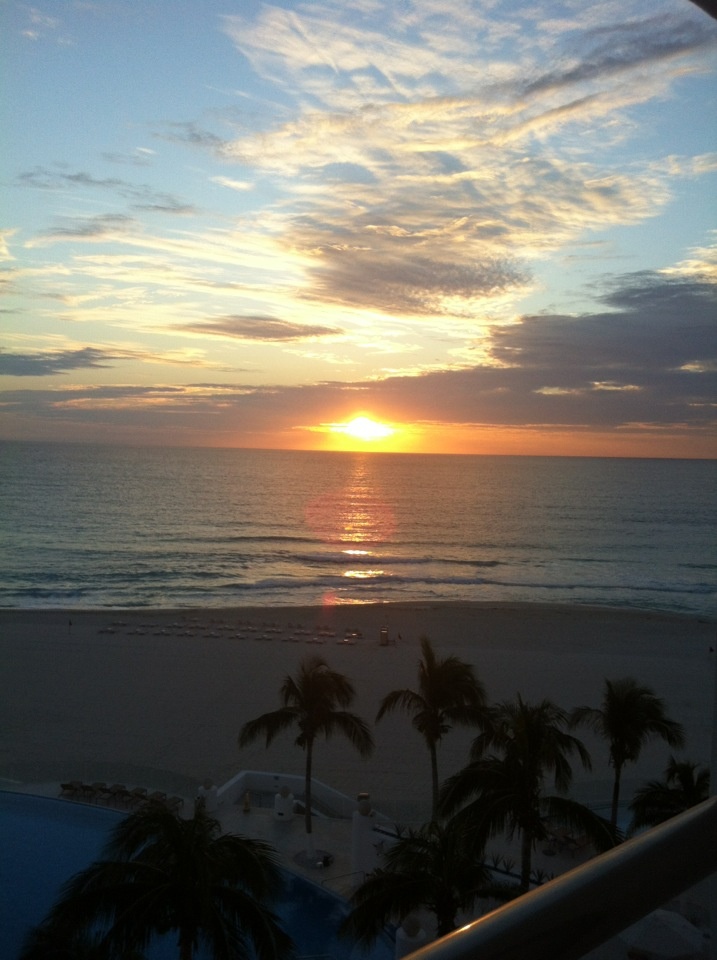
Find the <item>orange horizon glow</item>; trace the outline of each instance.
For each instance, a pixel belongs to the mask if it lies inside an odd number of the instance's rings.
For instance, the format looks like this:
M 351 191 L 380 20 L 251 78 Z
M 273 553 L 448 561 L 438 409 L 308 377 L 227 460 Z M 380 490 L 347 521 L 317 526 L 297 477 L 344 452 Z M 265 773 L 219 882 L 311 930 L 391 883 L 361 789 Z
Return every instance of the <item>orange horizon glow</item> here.
M 277 447 L 294 449 L 459 455 L 589 457 L 693 459 L 714 459 L 717 452 L 713 438 L 706 435 L 686 437 L 678 431 L 665 430 L 653 431 L 636 425 L 608 430 L 545 427 L 541 425 L 527 426 L 398 421 L 363 412 L 348 417 L 343 421 L 296 429 L 289 443 L 284 443 L 277 437 Z
M 395 419 L 365 412 L 352 412 L 342 422 L 344 427 L 361 415 L 394 431 L 380 439 L 362 440 L 345 431 L 331 431 L 332 424 L 304 425 L 247 433 L 220 431 L 208 437 L 206 432 L 186 429 L 160 434 L 156 430 L 116 429 L 110 439 L 105 426 L 86 431 L 82 441 L 58 422 L 52 436 L 24 421 L 22 431 L 5 431 L 5 440 L 126 444 L 132 446 L 171 446 L 176 447 L 395 453 L 458 455 L 684 459 L 717 460 L 717 445 L 714 436 L 705 431 L 686 435 L 677 428 L 633 424 L 612 429 L 595 429 L 565 426 L 473 424 Z

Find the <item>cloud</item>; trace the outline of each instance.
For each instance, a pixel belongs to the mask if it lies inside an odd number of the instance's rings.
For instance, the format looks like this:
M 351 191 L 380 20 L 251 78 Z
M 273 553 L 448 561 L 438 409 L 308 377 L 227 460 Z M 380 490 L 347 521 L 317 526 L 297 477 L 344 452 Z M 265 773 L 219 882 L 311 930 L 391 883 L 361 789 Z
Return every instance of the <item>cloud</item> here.
M 465 311 L 469 303 L 518 287 L 527 281 L 527 272 L 508 258 L 489 257 L 469 263 L 438 258 L 438 249 L 419 252 L 410 249 L 411 244 L 391 238 L 383 241 L 372 240 L 368 248 L 349 244 L 323 244 L 316 266 L 309 271 L 313 279 L 310 297 L 379 310 L 388 314 L 434 316 L 441 313 L 459 313 Z
M 266 111 L 256 129 L 227 140 L 193 120 L 168 125 L 164 137 L 211 151 L 219 160 L 243 166 L 238 177 L 214 175 L 211 182 L 243 193 L 262 177 L 271 183 L 271 206 L 264 205 L 255 218 L 238 221 L 236 230 L 157 235 L 128 216 L 109 214 L 67 220 L 28 241 L 28 248 L 65 240 L 101 240 L 203 262 L 202 275 L 181 280 L 176 269 L 142 275 L 170 297 L 172 285 L 248 293 L 236 314 L 268 316 L 288 310 L 276 291 L 290 288 L 299 308 L 361 310 L 423 322 L 479 319 L 500 300 L 514 300 L 531 286 L 534 263 L 600 229 L 636 223 L 659 214 L 670 201 L 672 177 L 702 175 L 710 166 L 679 157 L 663 163 L 610 164 L 603 149 L 605 138 L 628 135 L 619 110 L 663 96 L 677 78 L 699 68 L 711 35 L 697 15 L 663 15 L 615 26 L 604 12 L 593 11 L 594 28 L 579 30 L 572 21 L 544 21 L 527 9 L 517 21 L 495 9 L 487 16 L 476 3 L 435 1 L 399 10 L 361 3 L 361 13 L 321 1 L 288 9 L 264 5 L 252 16 L 223 18 L 224 29 L 242 54 L 280 91 L 281 109 Z M 129 201 L 133 212 L 187 215 L 199 212 L 179 197 L 119 178 L 40 168 L 22 175 L 21 183 L 38 188 L 111 192 Z M 499 56 L 507 36 L 519 45 L 514 63 Z M 220 265 L 236 264 L 243 274 L 220 275 Z M 570 128 L 567 148 L 554 134 Z
M 707 52 L 717 39 L 717 30 L 691 9 L 613 22 L 609 11 L 593 10 L 592 25 L 580 30 L 573 20 L 544 22 L 530 9 L 517 22 L 493 8 L 488 17 L 475 4 L 435 2 L 388 11 L 384 6 L 362 5 L 361 14 L 320 1 L 290 9 L 264 5 L 254 17 L 228 16 L 222 21 L 228 35 L 257 72 L 294 100 L 294 116 L 220 143 L 219 156 L 270 177 L 283 192 L 273 225 L 287 250 L 298 251 L 307 266 L 303 298 L 402 315 L 468 316 L 496 296 L 519 294 L 531 280 L 530 262 L 582 239 L 590 231 L 636 223 L 658 215 L 670 201 L 672 177 L 702 175 L 710 166 L 678 157 L 673 164 L 609 162 L 605 145 L 630 136 L 631 126 L 623 110 L 667 95 L 675 81 L 704 68 Z M 520 53 L 510 62 L 497 54 L 509 36 Z
M 94 348 L 87 347 L 81 349 L 58 351 L 47 350 L 30 353 L 10 353 L 0 350 L 0 374 L 11 376 L 26 376 L 41 377 L 67 372 L 71 370 L 105 368 L 111 365 L 108 361 L 116 358 L 112 355 Z
M 146 184 L 135 184 L 119 178 L 97 178 L 84 171 L 69 173 L 50 170 L 37 166 L 34 170 L 19 174 L 16 181 L 19 185 L 38 189 L 53 190 L 72 188 L 110 191 L 132 202 L 133 209 L 185 215 L 196 212 L 196 208 L 191 204 L 182 201 L 173 195 L 162 191 L 158 191 Z
M 624 73 L 671 60 L 679 56 L 691 54 L 704 48 L 714 46 L 717 41 L 717 29 L 705 24 L 704 19 L 696 18 L 686 11 L 682 18 L 668 13 L 587 30 L 582 34 L 572 62 L 564 62 L 562 69 L 547 71 L 525 85 L 523 93 L 527 96 L 598 81 L 602 82 Z
M 220 151 L 224 148 L 226 141 L 221 137 L 198 126 L 195 122 L 189 121 L 171 123 L 163 133 L 156 134 L 159 138 L 174 142 L 183 143 L 216 151 Z
M 236 191 L 243 192 L 252 190 L 254 186 L 251 181 L 239 180 L 223 176 L 214 176 L 210 178 L 212 182 Z
M 55 242 L 81 240 L 87 242 L 93 242 L 123 239 L 137 226 L 137 221 L 133 218 L 123 214 L 101 214 L 87 217 L 73 217 L 65 218 L 61 224 L 46 231 L 40 233 L 26 242 L 25 246 L 29 248 L 46 246 Z
M 14 229 L 0 229 L 0 261 L 10 261 L 15 259 L 15 258 L 10 251 L 8 241 L 14 236 L 17 231 Z
M 109 162 L 125 165 L 139 166 L 146 167 L 152 164 L 155 153 L 155 151 L 148 148 L 138 147 L 130 154 L 114 152 L 103 152 L 102 157 Z
M 36 41 L 46 38 L 51 38 L 59 45 L 67 46 L 73 43 L 72 39 L 62 33 L 58 33 L 62 27 L 62 21 L 57 17 L 47 14 L 35 7 L 25 7 L 18 5 L 27 16 L 26 26 L 20 30 L 22 36 L 29 40 Z
M 618 277 L 611 284 L 612 288 L 597 299 L 611 310 L 578 316 L 554 315 L 526 316 L 519 324 L 497 328 L 492 331 L 488 351 L 491 358 L 502 365 L 519 367 L 523 371 L 549 371 L 553 378 L 574 377 L 577 370 L 587 380 L 610 380 L 617 372 L 624 371 L 629 378 L 677 370 L 699 359 L 717 361 L 717 337 L 714 319 L 717 307 L 717 287 L 712 283 L 675 279 L 648 272 Z
M 582 315 L 527 316 L 511 326 L 494 328 L 480 347 L 487 360 L 457 369 L 432 371 L 415 376 L 393 376 L 344 382 L 330 381 L 294 386 L 276 384 L 208 383 L 168 387 L 76 387 L 46 391 L 6 391 L 0 395 L 0 405 L 29 415 L 87 422 L 100 419 L 127 426 L 150 425 L 154 430 L 203 428 L 240 438 L 249 430 L 266 434 L 333 419 L 362 407 L 396 421 L 476 425 L 617 430 L 639 423 L 641 430 L 658 430 L 679 425 L 682 432 L 704 434 L 716 428 L 717 348 L 714 329 L 716 286 L 700 280 L 642 272 L 609 279 L 601 298 L 608 310 Z M 35 374 L 49 363 L 57 370 L 73 363 L 91 365 L 111 359 L 106 354 L 74 352 L 38 358 Z M 250 330 L 253 322 L 262 328 L 268 318 L 226 318 L 229 329 Z
M 233 339 L 270 342 L 283 341 L 293 341 L 343 335 L 343 331 L 338 328 L 319 325 L 299 324 L 275 318 L 259 316 L 229 316 L 213 321 L 184 325 L 181 329 L 198 334 L 226 337 Z

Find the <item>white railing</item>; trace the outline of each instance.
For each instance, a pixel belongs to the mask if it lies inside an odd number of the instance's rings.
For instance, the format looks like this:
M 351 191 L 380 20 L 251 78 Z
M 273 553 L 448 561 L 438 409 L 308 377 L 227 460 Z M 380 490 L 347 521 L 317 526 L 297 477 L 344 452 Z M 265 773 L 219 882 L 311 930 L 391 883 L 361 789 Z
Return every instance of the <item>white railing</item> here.
M 698 806 L 586 863 L 457 931 L 412 953 L 411 960 L 576 960 L 681 893 L 717 872 L 717 797 L 713 797 Z
M 305 780 L 303 776 L 251 770 L 244 770 L 216 789 L 217 801 L 220 805 L 240 803 L 247 792 L 259 794 L 276 794 L 285 786 L 298 798 L 304 795 Z M 312 796 L 315 803 L 336 818 L 350 820 L 357 806 L 357 799 L 348 797 L 319 780 L 312 778 Z M 375 814 L 382 820 L 387 819 L 381 814 Z

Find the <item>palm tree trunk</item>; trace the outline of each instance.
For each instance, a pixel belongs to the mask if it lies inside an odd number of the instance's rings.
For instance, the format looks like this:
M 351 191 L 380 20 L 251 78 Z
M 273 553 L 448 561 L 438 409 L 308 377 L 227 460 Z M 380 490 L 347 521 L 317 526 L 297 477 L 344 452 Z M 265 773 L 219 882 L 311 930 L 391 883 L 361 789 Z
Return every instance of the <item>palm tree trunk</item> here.
M 180 930 L 178 939 L 179 955 L 179 960 L 192 960 L 193 955 L 192 940 L 190 936 L 184 931 Z
M 437 818 L 439 787 L 438 776 L 437 753 L 436 744 L 432 742 L 429 745 L 431 761 L 432 785 L 432 809 L 431 818 L 434 822 Z
M 520 889 L 524 892 L 528 892 L 530 885 L 530 879 L 532 868 L 532 853 L 533 839 L 531 834 L 527 830 L 522 830 L 521 835 L 521 864 Z
M 611 811 L 611 824 L 614 829 L 617 825 L 618 812 L 621 778 L 621 773 L 622 765 L 615 764 L 615 775 L 613 787 Z
M 312 832 L 312 772 L 313 750 L 313 739 L 309 739 L 306 746 L 305 798 L 305 826 L 307 841 L 307 852 L 309 856 L 314 856 L 314 846 Z
M 437 936 L 440 938 L 452 933 L 456 928 L 456 921 L 457 905 L 449 895 L 440 902 L 435 904 L 435 913 L 437 925 Z

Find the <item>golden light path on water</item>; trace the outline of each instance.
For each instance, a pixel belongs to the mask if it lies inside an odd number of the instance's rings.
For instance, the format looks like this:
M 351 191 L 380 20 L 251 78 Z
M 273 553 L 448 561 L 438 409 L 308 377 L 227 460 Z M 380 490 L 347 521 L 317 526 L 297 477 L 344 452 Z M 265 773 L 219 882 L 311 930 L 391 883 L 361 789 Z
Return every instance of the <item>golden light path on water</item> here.
M 348 565 L 352 560 L 369 562 L 377 556 L 373 546 L 391 539 L 395 526 L 395 519 L 391 509 L 382 498 L 380 489 L 375 485 L 369 457 L 358 456 L 355 462 L 351 474 L 343 484 L 329 494 L 316 499 L 307 505 L 305 515 L 311 529 L 324 541 L 337 544 L 348 564 L 340 575 L 346 580 L 365 581 L 385 576 L 387 571 L 379 566 Z M 336 603 L 338 599 L 334 594 L 324 598 L 324 603 Z

